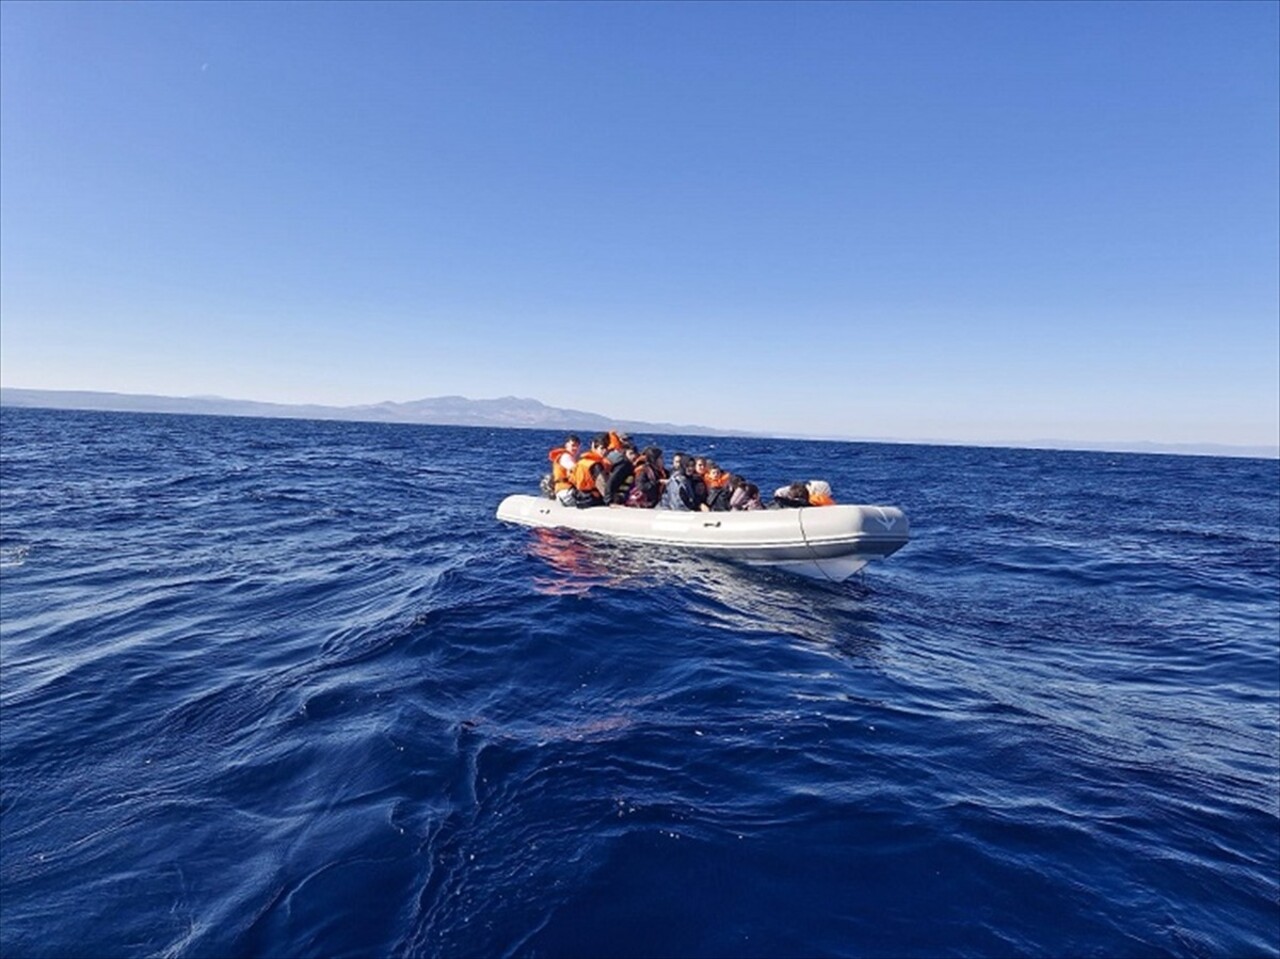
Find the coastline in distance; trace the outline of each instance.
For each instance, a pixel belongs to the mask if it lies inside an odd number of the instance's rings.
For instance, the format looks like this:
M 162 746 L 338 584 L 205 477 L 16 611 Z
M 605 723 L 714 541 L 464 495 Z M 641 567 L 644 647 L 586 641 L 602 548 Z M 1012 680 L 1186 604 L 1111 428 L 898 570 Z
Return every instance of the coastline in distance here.
M 616 419 L 597 413 L 549 406 L 536 399 L 510 396 L 491 399 L 471 399 L 457 395 L 352 406 L 276 403 L 208 396 L 175 397 L 145 394 L 68 390 L 48 390 L 0 387 L 0 406 L 93 411 L 332 420 L 483 427 L 587 431 L 617 429 L 661 435 L 766 436 L 775 434 L 718 428 L 712 426 Z M 1096 442 L 1047 439 L 1031 441 L 967 443 L 950 439 L 778 434 L 775 438 L 1002 448 L 1023 448 L 1265 458 L 1280 458 L 1280 445 L 1238 446 L 1210 443 Z

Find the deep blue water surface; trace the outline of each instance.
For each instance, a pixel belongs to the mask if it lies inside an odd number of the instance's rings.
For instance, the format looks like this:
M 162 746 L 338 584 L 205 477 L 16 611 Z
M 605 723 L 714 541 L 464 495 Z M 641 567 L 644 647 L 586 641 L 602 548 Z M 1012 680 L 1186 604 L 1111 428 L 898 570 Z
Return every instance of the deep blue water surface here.
M 914 541 L 840 588 L 665 551 L 594 543 L 497 524 L 493 510 L 506 492 L 534 489 L 554 434 L 534 431 L 8 410 L 0 414 L 0 952 L 5 956 L 1224 956 L 1280 956 L 1280 466 L 1277 461 L 659 436 L 660 445 L 708 452 L 770 489 L 792 478 L 827 477 L 843 502 L 894 503 L 909 513 Z

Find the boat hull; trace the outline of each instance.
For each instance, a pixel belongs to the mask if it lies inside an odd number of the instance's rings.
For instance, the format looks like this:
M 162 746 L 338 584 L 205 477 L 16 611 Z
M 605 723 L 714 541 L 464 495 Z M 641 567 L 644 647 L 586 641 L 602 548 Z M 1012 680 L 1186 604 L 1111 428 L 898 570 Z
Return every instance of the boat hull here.
M 497 512 L 498 520 L 530 527 L 568 529 L 621 540 L 690 549 L 704 555 L 784 569 L 804 576 L 840 582 L 862 568 L 868 561 L 889 556 L 907 543 L 909 536 L 908 520 L 899 508 L 888 506 L 846 505 L 794 509 L 718 512 L 694 512 L 618 507 L 572 508 L 546 498 L 514 493 L 502 501 Z

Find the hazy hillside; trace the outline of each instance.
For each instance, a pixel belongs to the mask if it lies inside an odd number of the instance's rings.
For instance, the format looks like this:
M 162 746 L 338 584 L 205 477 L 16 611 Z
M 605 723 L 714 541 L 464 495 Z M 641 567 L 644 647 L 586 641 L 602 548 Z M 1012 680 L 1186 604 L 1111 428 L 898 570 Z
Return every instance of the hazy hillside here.
M 585 432 L 617 427 L 650 433 L 708 434 L 730 435 L 736 432 L 695 425 L 614 420 L 597 413 L 551 407 L 533 399 L 513 397 L 473 400 L 459 396 L 436 397 L 401 403 L 388 402 L 358 406 L 289 405 L 212 397 L 179 397 L 82 391 L 61 391 L 0 388 L 0 405 L 38 408 L 314 419 L 474 426 L 569 429 Z
M 559 430 L 574 430 L 582 434 L 610 428 L 622 428 L 643 434 L 672 435 L 764 435 L 697 425 L 611 419 L 598 413 L 551 407 L 535 399 L 512 397 L 474 400 L 459 396 L 443 396 L 400 403 L 388 402 L 358 406 L 289 405 L 212 397 L 179 397 L 82 391 L 59 391 L 0 388 L 0 405 L 15 407 L 332 420 Z M 1139 441 L 1123 442 L 1095 442 L 1046 439 L 1034 441 L 966 443 L 943 439 L 852 436 L 810 436 L 806 438 L 845 441 L 918 443 L 928 445 L 975 445 L 996 447 L 1131 452 L 1193 455 L 1280 458 L 1280 448 L 1273 446 L 1231 446 L 1208 443 L 1174 444 Z

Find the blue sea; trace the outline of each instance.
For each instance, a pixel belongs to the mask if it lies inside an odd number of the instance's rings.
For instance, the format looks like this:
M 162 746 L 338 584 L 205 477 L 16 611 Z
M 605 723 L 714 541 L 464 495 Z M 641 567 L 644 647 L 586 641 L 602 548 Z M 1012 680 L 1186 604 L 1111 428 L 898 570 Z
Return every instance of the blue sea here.
M 840 587 L 660 549 L 603 543 L 498 524 L 493 512 L 506 493 L 535 490 L 557 432 L 55 411 L 4 408 L 0 427 L 0 954 L 17 957 L 899 957 L 1280 956 L 1280 462 L 1268 460 L 673 436 L 637 437 L 709 455 L 769 490 L 791 479 L 828 478 L 839 501 L 900 505 L 911 519 L 912 542 Z

